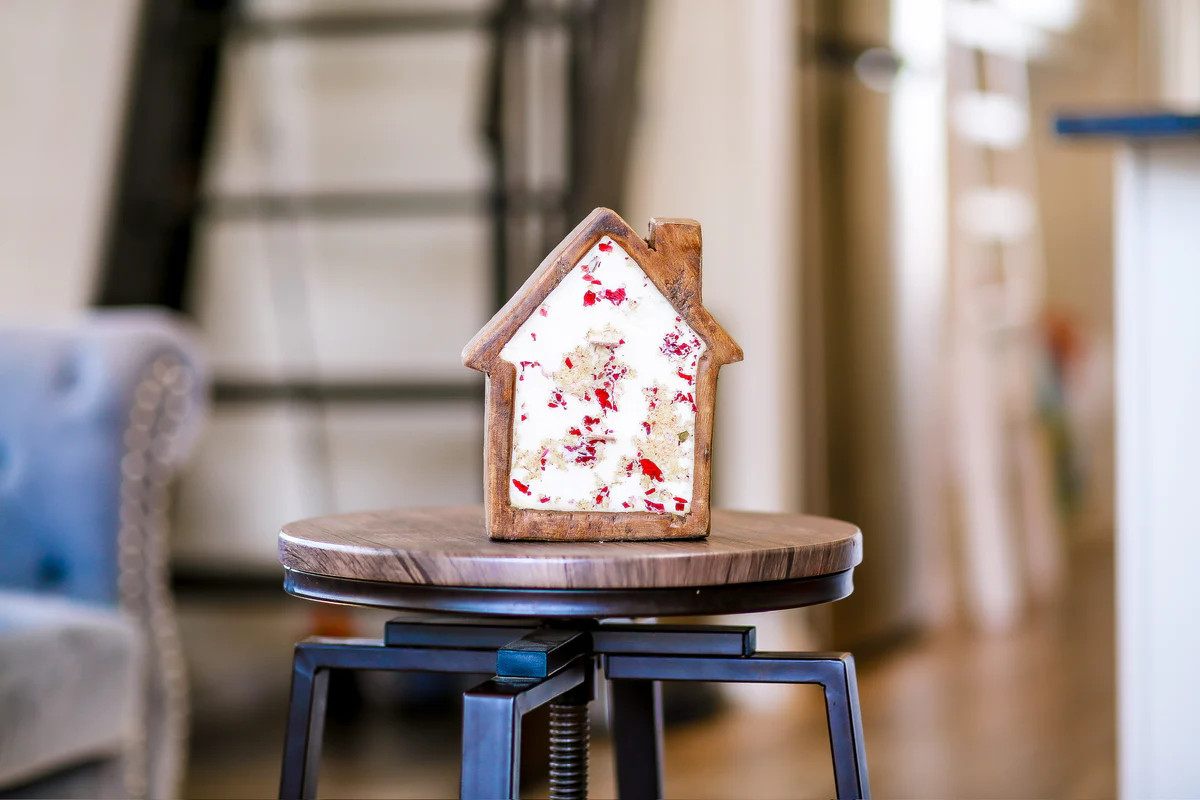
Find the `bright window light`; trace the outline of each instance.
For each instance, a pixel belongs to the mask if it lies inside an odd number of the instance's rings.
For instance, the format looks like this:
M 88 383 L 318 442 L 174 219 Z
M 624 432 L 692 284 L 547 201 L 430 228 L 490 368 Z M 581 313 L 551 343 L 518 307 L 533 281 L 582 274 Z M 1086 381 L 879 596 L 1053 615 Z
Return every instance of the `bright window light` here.
M 1029 117 L 1027 109 L 1011 96 L 995 92 L 967 92 L 958 96 L 953 103 L 952 120 L 958 134 L 968 140 L 994 149 L 1007 150 L 1017 147 L 1026 139 L 1029 129 Z
M 1005 244 L 1018 242 L 1026 238 L 1032 230 L 1035 222 L 1035 211 L 1032 201 L 1025 192 L 1007 187 L 979 187 L 963 192 L 956 206 L 956 221 L 961 229 L 979 239 Z
M 951 41 L 961 46 L 1026 60 L 1037 58 L 1048 49 L 1049 41 L 1046 33 L 1009 14 L 992 2 L 972 2 L 968 0 L 951 0 L 947 5 L 947 33 Z
M 1077 23 L 1081 11 L 1079 0 L 993 0 L 1000 10 L 1017 20 L 1038 28 L 1055 33 L 1062 33 L 1070 29 Z

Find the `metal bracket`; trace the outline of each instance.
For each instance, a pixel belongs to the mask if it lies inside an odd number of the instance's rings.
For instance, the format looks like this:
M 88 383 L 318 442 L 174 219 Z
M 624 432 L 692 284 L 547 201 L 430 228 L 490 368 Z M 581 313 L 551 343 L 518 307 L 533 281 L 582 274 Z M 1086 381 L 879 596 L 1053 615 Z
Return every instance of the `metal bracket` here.
M 748 656 L 756 651 L 755 629 L 751 626 L 685 625 L 665 625 L 652 623 L 602 624 L 587 630 L 591 638 L 591 652 L 598 655 L 621 654 Z M 534 620 L 427 620 L 399 617 L 388 622 L 385 629 L 385 643 L 390 646 L 409 647 L 441 647 L 496 650 L 504 648 L 515 640 L 542 630 L 568 630 L 543 628 Z
M 502 678 L 544 678 L 557 672 L 590 651 L 591 640 L 587 633 L 562 628 L 539 628 L 507 644 L 496 652 L 496 676 Z

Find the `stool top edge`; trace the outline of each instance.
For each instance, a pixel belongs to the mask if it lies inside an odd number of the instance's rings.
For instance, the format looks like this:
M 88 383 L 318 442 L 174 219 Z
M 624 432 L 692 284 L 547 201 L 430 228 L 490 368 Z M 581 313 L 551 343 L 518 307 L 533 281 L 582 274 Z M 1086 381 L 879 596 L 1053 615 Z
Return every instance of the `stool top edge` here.
M 862 533 L 851 523 L 807 515 L 714 510 L 708 539 L 622 542 L 512 542 L 488 540 L 481 507 L 368 511 L 312 518 L 287 524 L 279 533 L 279 560 L 288 569 L 343 578 L 417 585 L 495 588 L 558 589 L 645 589 L 775 581 L 815 577 L 850 570 L 862 561 Z

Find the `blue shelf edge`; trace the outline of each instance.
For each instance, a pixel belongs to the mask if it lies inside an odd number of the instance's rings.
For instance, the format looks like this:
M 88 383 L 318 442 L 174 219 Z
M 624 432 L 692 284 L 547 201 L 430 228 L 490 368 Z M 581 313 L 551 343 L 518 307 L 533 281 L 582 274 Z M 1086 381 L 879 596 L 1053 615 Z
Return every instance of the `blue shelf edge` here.
M 1139 113 L 1081 114 L 1060 114 L 1055 119 L 1055 133 L 1067 137 L 1122 138 L 1171 138 L 1200 137 L 1200 114 L 1183 114 L 1167 112 L 1143 112 Z

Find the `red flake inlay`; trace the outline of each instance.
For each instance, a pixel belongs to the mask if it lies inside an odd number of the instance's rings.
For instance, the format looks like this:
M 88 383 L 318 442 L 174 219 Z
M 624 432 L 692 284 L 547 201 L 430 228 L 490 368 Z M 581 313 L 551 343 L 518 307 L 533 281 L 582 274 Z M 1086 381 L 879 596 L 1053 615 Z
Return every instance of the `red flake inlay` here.
M 683 373 L 681 370 L 677 370 L 677 375 L 682 378 L 688 381 L 689 385 L 694 383 L 694 379 L 692 375 Z
M 609 392 L 604 389 L 596 389 L 595 393 L 598 401 L 602 409 L 610 409 L 616 412 L 616 407 L 610 400 Z
M 641 423 L 647 435 L 651 433 L 651 426 L 649 422 L 645 421 Z
M 541 316 L 546 317 L 548 313 L 548 310 L 544 307 L 543 307 L 539 309 L 539 312 Z
M 584 464 L 590 464 L 596 460 L 597 456 L 595 442 L 597 440 L 593 440 L 577 449 L 581 451 L 575 457 L 575 463 Z M 568 447 L 567 449 L 573 449 Z
M 518 380 L 524 381 L 524 371 L 526 367 L 535 366 L 540 366 L 540 362 L 534 361 L 520 361 L 519 365 L 521 369 L 521 373 L 518 378 Z
M 612 252 L 612 243 L 603 243 L 603 242 L 599 244 L 599 250 L 606 252 Z
M 595 304 L 597 297 L 593 291 L 589 290 L 583 295 L 583 305 L 586 307 L 591 306 Z
M 625 301 L 626 297 L 625 288 L 621 288 L 614 290 L 605 290 L 603 298 L 618 306 Z
M 648 509 L 652 510 L 658 513 L 663 513 L 665 509 L 663 503 L 656 503 L 648 499 L 644 499 L 645 504 L 647 505 Z
M 661 482 L 664 480 L 660 469 L 651 459 L 641 458 L 639 461 L 642 473 L 652 479 Z
M 664 335 L 663 342 L 660 351 L 666 355 L 685 358 L 693 353 L 702 344 L 696 336 L 692 336 L 690 340 L 683 339 L 684 332 L 677 327 Z
M 570 428 L 568 432 L 572 435 L 579 436 L 582 434 L 579 428 Z
M 677 392 L 673 399 L 674 402 L 683 402 L 690 403 L 693 412 L 697 412 L 697 409 L 693 395 L 690 393 Z
M 520 416 L 521 421 L 525 421 L 527 419 L 527 415 L 523 414 Z
M 526 495 L 531 495 L 531 491 L 529 489 L 527 485 L 515 479 L 512 479 L 512 482 L 517 489 L 521 492 Z
M 544 503 L 545 503 L 549 502 L 550 498 L 544 496 L 539 498 L 539 502 Z
M 573 368 L 573 365 L 570 358 L 568 357 L 566 358 L 565 359 L 565 365 L 569 368 Z

